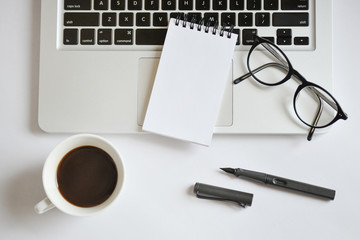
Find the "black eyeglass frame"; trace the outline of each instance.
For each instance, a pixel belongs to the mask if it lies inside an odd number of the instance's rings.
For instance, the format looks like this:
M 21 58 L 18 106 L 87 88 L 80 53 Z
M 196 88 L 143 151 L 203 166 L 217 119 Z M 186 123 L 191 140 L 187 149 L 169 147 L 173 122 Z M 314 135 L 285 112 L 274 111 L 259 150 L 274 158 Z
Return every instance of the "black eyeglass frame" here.
M 327 90 L 316 84 L 308 81 L 296 70 L 292 66 L 291 62 L 283 51 L 277 46 L 272 42 L 264 38 L 254 35 L 254 43 L 250 49 L 247 58 L 247 66 L 249 73 L 242 76 L 234 80 L 233 83 L 237 84 L 242 81 L 251 76 L 259 83 L 268 86 L 275 86 L 280 85 L 284 83 L 294 76 L 299 80 L 300 84 L 295 92 L 293 100 L 293 107 L 296 114 L 300 121 L 309 127 L 311 127 L 313 132 L 314 128 L 318 128 L 318 129 L 327 127 L 331 125 L 340 119 L 346 120 L 348 118 L 346 113 L 342 109 L 337 101 Z M 281 81 L 274 83 L 268 83 L 262 81 L 256 77 L 255 73 L 262 70 L 268 66 L 262 66 L 258 68 L 260 69 L 251 70 L 250 65 L 250 58 L 251 54 L 258 45 L 265 43 L 274 48 L 279 52 L 280 52 L 285 59 L 287 63 L 287 67 L 280 64 L 274 67 L 278 67 L 284 69 L 288 72 L 286 76 Z M 325 101 L 337 111 L 337 114 L 332 121 L 325 125 L 320 126 L 314 125 L 309 124 L 302 119 L 299 115 L 296 109 L 296 100 L 300 91 L 307 87 L 310 87 L 318 97 Z M 326 97 L 316 90 L 316 88 L 321 90 L 333 99 L 331 99 L 336 105 L 335 109 L 333 105 Z M 271 52 L 272 51 L 268 49 L 263 45 L 267 50 Z M 316 87 L 312 88 L 311 87 Z

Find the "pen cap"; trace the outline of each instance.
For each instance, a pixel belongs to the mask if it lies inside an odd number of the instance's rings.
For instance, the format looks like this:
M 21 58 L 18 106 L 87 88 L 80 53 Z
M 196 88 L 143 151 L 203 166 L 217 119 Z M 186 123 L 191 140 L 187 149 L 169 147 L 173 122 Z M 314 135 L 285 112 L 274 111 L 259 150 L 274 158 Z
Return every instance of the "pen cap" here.
M 194 192 L 198 198 L 210 199 L 215 200 L 232 201 L 237 203 L 241 206 L 243 207 L 247 206 L 251 206 L 253 197 L 253 194 L 234 190 L 219 187 L 205 184 L 201 183 L 196 183 L 194 187 Z

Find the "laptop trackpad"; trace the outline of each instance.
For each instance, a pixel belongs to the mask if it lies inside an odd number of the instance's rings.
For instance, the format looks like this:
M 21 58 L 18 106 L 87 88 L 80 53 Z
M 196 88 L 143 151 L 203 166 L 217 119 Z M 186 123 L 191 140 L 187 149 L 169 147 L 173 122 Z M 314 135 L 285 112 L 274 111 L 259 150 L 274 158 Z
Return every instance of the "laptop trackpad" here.
M 145 116 L 147 107 L 156 73 L 160 58 L 141 58 L 138 65 L 139 69 L 138 71 L 139 75 L 138 82 L 138 96 L 137 98 L 138 102 L 137 117 L 138 125 L 142 126 L 144 121 Z M 232 86 L 232 68 L 231 68 L 226 85 L 221 106 L 221 107 L 217 121 L 216 126 L 231 126 L 233 121 L 232 118 L 233 107 L 232 98 L 233 100 L 232 93 L 233 95 Z M 178 66 L 181 67 L 181 64 Z

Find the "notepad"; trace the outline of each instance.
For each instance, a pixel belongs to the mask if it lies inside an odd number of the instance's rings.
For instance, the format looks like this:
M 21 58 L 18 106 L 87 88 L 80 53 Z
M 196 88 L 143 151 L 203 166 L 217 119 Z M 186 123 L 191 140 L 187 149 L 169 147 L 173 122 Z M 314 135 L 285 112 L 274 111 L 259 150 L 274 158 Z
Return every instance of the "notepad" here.
M 170 19 L 167 33 L 146 114 L 142 130 L 162 135 L 192 142 L 208 146 L 210 145 L 227 80 L 238 35 L 220 29 L 184 21 L 177 19 Z

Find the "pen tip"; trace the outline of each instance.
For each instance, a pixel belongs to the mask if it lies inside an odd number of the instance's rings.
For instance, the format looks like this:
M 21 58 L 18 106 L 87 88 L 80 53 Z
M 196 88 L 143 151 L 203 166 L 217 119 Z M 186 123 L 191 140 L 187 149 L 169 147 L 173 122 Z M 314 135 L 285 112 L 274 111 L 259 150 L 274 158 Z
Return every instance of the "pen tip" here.
M 235 169 L 231 168 L 219 168 L 222 170 L 228 173 L 234 174 L 235 173 Z

